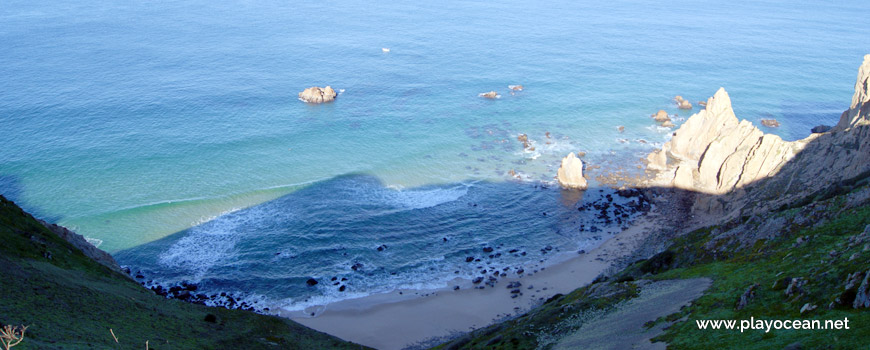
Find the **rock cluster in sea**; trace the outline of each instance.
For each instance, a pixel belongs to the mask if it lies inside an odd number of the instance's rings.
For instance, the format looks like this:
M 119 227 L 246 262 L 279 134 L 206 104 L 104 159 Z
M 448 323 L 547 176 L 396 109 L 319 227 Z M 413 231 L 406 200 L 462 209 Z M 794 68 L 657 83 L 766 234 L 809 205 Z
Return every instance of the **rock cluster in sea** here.
M 337 94 L 329 85 L 324 88 L 314 86 L 306 89 L 298 94 L 298 98 L 303 101 L 309 103 L 320 103 L 332 101 L 334 100 Z

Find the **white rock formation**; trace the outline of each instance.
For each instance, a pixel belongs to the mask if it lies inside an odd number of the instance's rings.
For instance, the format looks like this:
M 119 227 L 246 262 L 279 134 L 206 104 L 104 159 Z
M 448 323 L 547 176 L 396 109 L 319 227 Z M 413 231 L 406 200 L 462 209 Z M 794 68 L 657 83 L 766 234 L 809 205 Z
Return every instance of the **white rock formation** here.
M 675 131 L 671 141 L 647 156 L 648 170 L 657 171 L 652 185 L 685 189 L 717 196 L 696 199 L 695 207 L 708 211 L 739 210 L 741 202 L 752 203 L 754 209 L 741 215 L 754 211 L 767 210 L 823 190 L 844 190 L 842 182 L 847 179 L 853 182 L 870 175 L 870 55 L 866 55 L 860 69 L 850 108 L 842 114 L 840 121 L 830 132 L 810 134 L 807 138 L 791 142 L 782 140 L 779 136 L 764 133 L 747 120 L 739 121 L 735 115 L 727 92 L 721 88 L 707 101 L 705 109 L 693 115 Z
M 662 149 L 654 152 L 647 157 L 650 169 L 658 170 L 665 169 L 659 176 L 659 184 L 667 185 L 709 193 L 720 194 L 745 185 L 761 178 L 775 174 L 779 167 L 800 151 L 810 139 L 794 142 L 785 142 L 775 135 L 766 135 L 748 121 L 739 121 L 734 114 L 729 96 L 721 87 L 714 96 L 708 100 L 706 108 L 688 119 L 674 134 L 673 138 L 664 145 Z M 668 158 L 673 158 L 673 164 L 667 164 Z M 689 181 L 688 176 L 692 176 L 693 180 Z
M 558 169 L 557 178 L 561 186 L 566 188 L 583 189 L 587 189 L 587 181 L 583 176 L 583 162 L 572 152 L 562 159 L 560 168 Z

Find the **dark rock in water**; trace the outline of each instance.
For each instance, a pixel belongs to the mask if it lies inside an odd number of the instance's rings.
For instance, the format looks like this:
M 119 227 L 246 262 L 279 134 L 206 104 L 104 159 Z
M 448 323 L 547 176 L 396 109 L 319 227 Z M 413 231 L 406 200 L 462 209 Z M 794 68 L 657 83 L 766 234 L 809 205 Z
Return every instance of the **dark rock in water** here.
M 511 298 L 516 298 L 520 295 L 517 294 L 511 294 Z
M 336 281 L 337 279 L 337 277 L 333 277 L 332 276 L 331 281 Z
M 467 257 L 466 260 L 466 262 L 472 262 L 474 261 L 474 257 Z
M 512 294 L 516 294 L 520 293 L 520 289 L 514 289 L 509 292 Z
M 137 279 L 144 279 L 144 276 L 140 274 L 138 274 L 134 277 Z
M 307 285 L 309 286 L 313 286 L 318 284 L 318 281 L 313 278 L 309 278 L 306 282 Z
M 517 272 L 517 274 L 522 274 L 524 273 L 524 269 L 518 269 Z
M 346 281 L 349 279 L 345 278 L 341 278 L 341 281 Z
M 454 286 L 453 290 L 458 290 L 461 288 L 458 286 Z
M 344 292 L 346 290 L 346 286 L 344 285 L 343 285 L 339 287 L 339 291 L 342 292 Z
M 477 284 L 481 283 L 483 281 L 483 277 L 477 277 L 472 280 L 472 283 Z
M 363 266 L 364 265 L 360 263 L 356 263 L 352 265 L 351 269 L 354 271 L 356 271 L 362 268 Z
M 832 128 L 831 126 L 825 125 L 820 125 L 813 127 L 811 130 L 812 133 L 822 133 L 830 131 Z
M 514 253 L 518 252 L 518 249 L 513 249 L 508 252 L 510 253 Z
M 506 288 L 511 289 L 518 288 L 522 286 L 522 285 L 520 282 L 516 281 L 517 282 L 512 282 L 507 285 Z
M 189 292 L 185 291 L 176 296 L 176 298 L 182 300 L 186 301 L 190 299 L 191 298 L 191 294 Z
M 217 318 L 214 314 L 210 314 L 210 313 L 206 315 L 204 319 L 205 322 L 216 323 L 217 319 Z
M 378 247 L 377 248 L 378 251 L 382 251 L 388 248 L 387 247 L 386 245 L 382 245 Z
M 447 242 L 448 240 L 445 236 L 443 239 L 443 242 Z
M 486 254 L 487 253 L 493 252 L 493 250 L 495 250 L 491 247 L 487 247 L 483 248 L 483 250 Z

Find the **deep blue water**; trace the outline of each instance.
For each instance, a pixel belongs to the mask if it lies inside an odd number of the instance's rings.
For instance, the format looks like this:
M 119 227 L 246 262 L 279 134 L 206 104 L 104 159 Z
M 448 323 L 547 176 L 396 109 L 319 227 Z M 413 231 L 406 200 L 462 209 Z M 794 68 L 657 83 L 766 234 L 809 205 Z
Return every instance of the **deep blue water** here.
M 526 213 L 503 203 L 505 195 L 527 200 L 523 207 L 567 207 L 560 191 L 535 189 L 535 184 L 553 180 L 559 159 L 569 152 L 586 151 L 589 165 L 619 163 L 631 169 L 643 155 L 666 140 L 671 131 L 656 127 L 648 116 L 661 108 L 685 118 L 696 111 L 678 111 L 671 99 L 680 94 L 695 103 L 726 87 L 738 116 L 757 124 L 763 118 L 778 118 L 781 128 L 762 128 L 790 140 L 804 138 L 815 124 L 833 124 L 850 102 L 857 67 L 870 48 L 870 22 L 859 20 L 870 8 L 866 1 L 792 3 L 779 1 L 697 2 L 612 1 L 605 4 L 565 1 L 548 3 L 459 1 L 433 3 L 181 1 L 39 2 L 12 0 L 0 5 L 0 192 L 40 216 L 73 228 L 110 252 L 126 251 L 129 261 L 166 280 L 211 278 L 217 266 L 250 266 L 225 284 L 297 300 L 325 295 L 325 287 L 295 290 L 299 279 L 347 274 L 347 260 L 334 259 L 326 247 L 341 246 L 387 272 L 406 271 L 401 277 L 361 277 L 349 282 L 357 293 L 428 281 L 421 272 L 434 261 L 466 254 L 476 244 L 522 245 L 518 229 L 502 218 L 516 216 L 538 221 L 534 238 L 565 250 L 595 243 L 590 234 L 563 235 L 568 228 L 533 209 Z M 465 222 L 455 234 L 487 230 L 481 241 L 451 241 L 450 245 L 429 247 L 409 256 L 372 255 L 372 245 L 393 235 L 397 246 L 414 247 L 410 234 L 435 239 L 438 231 L 409 229 L 476 212 L 465 204 L 477 200 L 488 203 L 487 220 Z M 296 94 L 306 87 L 327 84 L 344 91 L 334 103 L 314 106 L 297 101 Z M 270 264 L 241 264 L 238 259 L 276 259 L 260 245 L 276 248 L 325 270 Z M 362 174 L 350 183 L 378 194 L 363 203 L 345 188 L 348 174 Z M 515 137 L 524 132 L 536 143 L 536 152 L 524 152 Z M 393 201 L 402 199 L 421 202 L 424 208 L 400 210 Z M 517 257 L 499 262 L 507 266 L 529 263 L 538 257 Z M 356 217 L 369 206 L 391 214 Z M 523 184 L 509 182 L 509 169 L 526 176 Z M 495 101 L 477 95 L 494 89 L 503 96 Z M 290 282 L 272 283 L 242 278 L 247 275 Z M 510 95 L 510 84 L 523 84 L 526 90 Z M 136 258 L 142 251 L 161 259 Z

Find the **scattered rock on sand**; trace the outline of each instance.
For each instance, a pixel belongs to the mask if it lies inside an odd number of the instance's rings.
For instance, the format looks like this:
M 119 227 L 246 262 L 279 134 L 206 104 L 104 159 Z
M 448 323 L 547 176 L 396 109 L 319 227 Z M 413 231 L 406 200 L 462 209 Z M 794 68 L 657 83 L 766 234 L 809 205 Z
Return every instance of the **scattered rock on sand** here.
M 780 123 L 775 119 L 762 119 L 761 122 L 762 125 L 769 127 L 779 127 L 780 125 Z
M 561 186 L 568 188 L 583 189 L 587 189 L 587 182 L 583 175 L 583 163 L 580 159 L 576 157 L 574 153 L 569 153 L 562 161 L 559 169 L 557 173 L 557 178 Z
M 495 99 L 501 97 L 495 91 L 492 91 L 488 92 L 479 94 L 480 97 L 482 97 L 490 99 Z
M 298 98 L 303 101 L 309 103 L 320 103 L 332 101 L 334 100 L 337 94 L 329 85 L 324 88 L 316 87 L 311 87 L 306 89 L 298 94 Z

